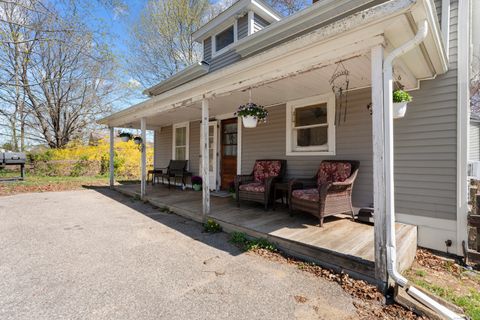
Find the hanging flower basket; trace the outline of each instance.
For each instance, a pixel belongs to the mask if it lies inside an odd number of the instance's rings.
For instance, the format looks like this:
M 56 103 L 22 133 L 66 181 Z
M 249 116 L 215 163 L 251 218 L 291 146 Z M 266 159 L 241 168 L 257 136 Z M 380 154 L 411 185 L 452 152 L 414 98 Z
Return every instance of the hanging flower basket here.
M 120 137 L 123 142 L 127 142 L 132 139 L 132 134 L 128 132 L 120 132 L 118 136 L 119 137 Z
M 412 101 L 412 98 L 409 93 L 406 92 L 402 90 L 395 90 L 393 93 L 393 107 L 392 112 L 394 120 L 395 119 L 403 118 L 405 116 L 408 104 L 408 102 Z
M 136 137 L 133 139 L 134 143 L 138 145 L 142 143 L 142 138 L 140 137 Z
M 249 103 L 240 106 L 235 114 L 237 116 L 242 118 L 242 122 L 245 128 L 255 128 L 259 121 L 266 122 L 267 116 L 268 116 L 268 112 L 265 108 L 254 103 L 249 102 Z

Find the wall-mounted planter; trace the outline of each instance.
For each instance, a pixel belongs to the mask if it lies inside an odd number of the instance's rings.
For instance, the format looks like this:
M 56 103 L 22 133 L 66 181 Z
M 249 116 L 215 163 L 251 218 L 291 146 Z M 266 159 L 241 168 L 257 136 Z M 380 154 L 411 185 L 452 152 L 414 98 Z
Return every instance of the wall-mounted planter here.
M 403 118 L 405 115 L 407 109 L 408 103 L 408 102 L 404 101 L 406 102 L 401 102 L 393 103 L 393 108 L 392 112 L 393 114 L 393 118 L 396 119 Z
M 245 128 L 253 128 L 257 127 L 258 120 L 256 117 L 252 116 L 242 116 L 242 121 Z

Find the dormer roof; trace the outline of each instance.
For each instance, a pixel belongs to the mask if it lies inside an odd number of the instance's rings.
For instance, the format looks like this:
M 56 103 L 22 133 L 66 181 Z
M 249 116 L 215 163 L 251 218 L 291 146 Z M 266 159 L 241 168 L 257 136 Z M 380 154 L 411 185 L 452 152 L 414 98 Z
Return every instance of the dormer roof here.
M 262 0 L 239 0 L 193 33 L 193 40 L 200 43 L 207 38 L 221 31 L 225 28 L 232 24 L 234 20 L 245 15 L 250 11 L 252 11 L 270 23 L 278 21 L 284 16 Z

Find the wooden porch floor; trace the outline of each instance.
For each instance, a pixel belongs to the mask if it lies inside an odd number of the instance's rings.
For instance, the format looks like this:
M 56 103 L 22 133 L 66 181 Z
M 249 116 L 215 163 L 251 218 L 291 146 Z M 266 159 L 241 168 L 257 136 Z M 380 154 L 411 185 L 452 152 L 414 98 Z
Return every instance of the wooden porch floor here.
M 348 272 L 354 277 L 361 278 L 374 282 L 374 233 L 373 226 L 353 221 L 347 216 L 327 217 L 322 228 L 318 227 L 318 219 L 307 214 L 297 213 L 292 217 L 288 214 L 286 208 L 279 208 L 275 211 L 271 210 L 266 212 L 261 205 L 253 203 L 242 203 L 240 208 L 236 207 L 235 201 L 231 198 L 223 198 L 211 196 L 211 213 L 209 217 L 220 223 L 226 232 L 241 231 L 252 237 L 265 238 L 274 243 L 282 250 L 291 255 L 331 268 Z M 201 192 L 183 191 L 173 188 L 169 190 L 166 186 L 158 185 L 152 186 L 148 185 L 146 193 L 146 200 L 159 207 L 167 207 L 177 214 L 201 222 L 202 204 Z M 397 236 L 397 255 L 400 262 L 399 269 L 403 271 L 411 266 L 415 255 L 417 239 L 417 227 L 397 222 L 396 226 Z M 121 192 L 130 196 L 139 195 L 140 191 L 140 185 L 120 185 L 115 188 Z

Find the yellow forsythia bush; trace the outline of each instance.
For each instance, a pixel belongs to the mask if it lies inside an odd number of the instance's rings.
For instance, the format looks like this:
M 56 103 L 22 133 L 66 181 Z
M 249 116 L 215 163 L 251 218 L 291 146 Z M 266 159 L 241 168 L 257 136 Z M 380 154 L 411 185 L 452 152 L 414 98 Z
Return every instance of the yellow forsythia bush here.
M 82 167 L 95 163 L 99 169 L 98 175 L 108 174 L 109 170 L 109 142 L 103 139 L 98 141 L 98 145 L 85 145 L 78 142 L 72 142 L 66 148 L 58 149 L 50 149 L 43 152 L 32 154 L 31 157 L 34 161 L 47 163 L 52 165 L 69 164 L 72 168 L 70 175 L 82 175 Z M 141 172 L 140 162 L 141 160 L 141 153 L 140 146 L 136 144 L 132 140 L 127 142 L 115 141 L 115 153 L 114 162 L 115 174 L 118 178 L 135 179 L 139 179 Z M 147 168 L 153 167 L 153 148 L 147 145 Z M 48 175 L 55 175 L 50 172 Z

